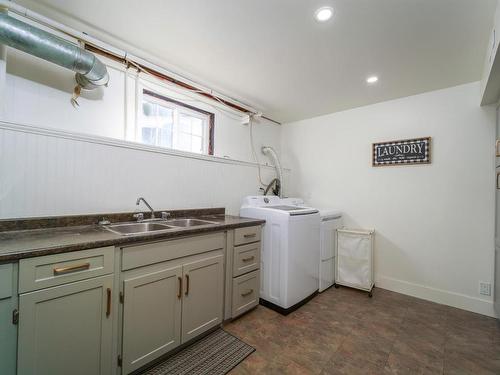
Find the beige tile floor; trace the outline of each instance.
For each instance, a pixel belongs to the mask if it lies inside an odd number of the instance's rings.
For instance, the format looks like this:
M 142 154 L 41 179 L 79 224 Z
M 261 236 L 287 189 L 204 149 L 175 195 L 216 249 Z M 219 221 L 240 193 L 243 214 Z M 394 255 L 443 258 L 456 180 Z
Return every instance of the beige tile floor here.
M 285 317 L 260 305 L 248 314 L 226 325 L 225 329 L 256 348 L 255 352 L 233 370 L 230 375 L 249 374 L 397 374 L 500 374 L 500 327 L 497 320 L 480 315 L 377 288 L 371 300 L 365 293 L 347 288 L 330 288 L 293 313 Z

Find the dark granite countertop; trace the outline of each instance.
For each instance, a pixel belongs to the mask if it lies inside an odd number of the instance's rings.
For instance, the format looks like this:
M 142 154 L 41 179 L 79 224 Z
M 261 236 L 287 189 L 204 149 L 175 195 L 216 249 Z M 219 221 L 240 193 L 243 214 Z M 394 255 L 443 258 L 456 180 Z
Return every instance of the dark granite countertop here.
M 195 218 L 208 220 L 217 223 L 187 228 L 179 228 L 171 229 L 161 232 L 122 236 L 111 232 L 98 225 L 86 225 L 10 231 L 0 232 L 0 262 L 14 261 L 19 259 L 52 254 L 75 251 L 98 247 L 123 245 L 152 240 L 170 239 L 179 237 L 206 233 L 264 224 L 265 220 L 252 219 L 220 214 L 199 216 Z

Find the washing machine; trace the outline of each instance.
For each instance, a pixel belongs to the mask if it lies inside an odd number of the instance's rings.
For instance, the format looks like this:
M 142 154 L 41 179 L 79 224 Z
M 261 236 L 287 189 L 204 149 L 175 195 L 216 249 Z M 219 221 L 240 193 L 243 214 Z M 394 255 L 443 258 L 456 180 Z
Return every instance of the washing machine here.
M 317 293 L 319 282 L 320 240 L 320 215 L 317 209 L 294 204 L 276 196 L 249 196 L 244 199 L 240 211 L 240 216 L 265 220 L 262 237 L 261 276 L 261 303 L 278 311 L 283 314 L 287 314 L 306 302 Z

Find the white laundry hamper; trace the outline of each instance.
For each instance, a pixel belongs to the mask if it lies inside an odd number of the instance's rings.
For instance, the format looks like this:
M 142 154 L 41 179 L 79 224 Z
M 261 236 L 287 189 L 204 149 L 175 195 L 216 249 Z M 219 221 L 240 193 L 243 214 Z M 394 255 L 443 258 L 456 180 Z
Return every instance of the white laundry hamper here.
M 374 237 L 375 231 L 371 230 L 337 229 L 337 251 L 336 262 L 335 287 L 341 285 L 367 291 L 372 298 L 372 290 L 374 286 L 374 261 L 373 257 L 374 247 Z

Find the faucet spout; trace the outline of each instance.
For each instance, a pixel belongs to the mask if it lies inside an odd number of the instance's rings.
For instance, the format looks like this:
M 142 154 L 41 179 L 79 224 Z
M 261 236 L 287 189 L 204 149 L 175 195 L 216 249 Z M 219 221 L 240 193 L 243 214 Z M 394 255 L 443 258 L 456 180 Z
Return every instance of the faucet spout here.
M 146 205 L 151 212 L 151 219 L 155 219 L 155 215 L 154 210 L 150 205 L 143 197 L 139 197 L 136 202 L 136 205 L 139 206 L 141 201 Z

